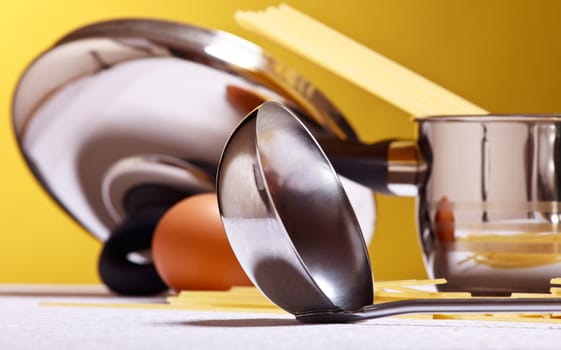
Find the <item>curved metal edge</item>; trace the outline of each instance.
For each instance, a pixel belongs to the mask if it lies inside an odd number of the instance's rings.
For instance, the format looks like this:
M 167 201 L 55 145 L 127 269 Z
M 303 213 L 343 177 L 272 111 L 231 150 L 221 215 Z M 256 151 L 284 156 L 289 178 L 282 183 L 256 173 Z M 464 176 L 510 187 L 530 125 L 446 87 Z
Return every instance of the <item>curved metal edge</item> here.
M 38 65 L 47 54 L 60 47 L 83 39 L 102 38 L 116 39 L 135 38 L 145 39 L 157 44 L 168 45 L 173 49 L 182 49 L 201 50 L 195 43 L 200 43 L 203 38 L 217 38 L 241 46 L 257 55 L 262 56 L 261 65 L 250 70 L 234 65 L 230 62 L 219 59 L 213 59 L 212 63 L 218 68 L 240 75 L 240 72 L 246 72 L 255 80 L 259 72 L 266 74 L 266 80 L 260 82 L 277 89 L 285 89 L 291 85 L 282 81 L 283 75 L 294 77 L 299 76 L 287 68 L 274 61 L 257 46 L 246 40 L 225 32 L 206 29 L 197 26 L 181 23 L 151 19 L 144 19 L 128 18 L 96 23 L 82 27 L 64 36 L 48 49 L 41 53 L 27 65 L 20 77 L 12 95 L 11 102 L 12 128 L 18 142 L 18 149 L 25 162 L 43 189 L 60 208 L 71 217 L 76 220 L 70 208 L 60 201 L 41 175 L 36 169 L 32 161 L 25 153 L 21 146 L 19 134 L 14 119 L 16 113 L 15 104 L 17 96 L 21 94 L 22 82 L 29 70 Z M 295 107 L 306 100 L 297 98 L 300 93 L 307 93 L 306 97 L 311 99 L 312 103 L 305 103 L 304 109 L 311 110 L 313 116 L 319 113 L 327 121 L 324 126 L 341 130 L 333 133 L 338 137 L 356 140 L 356 134 L 340 112 L 335 108 L 327 98 L 302 79 L 299 79 L 296 92 L 288 94 L 291 99 L 295 101 Z M 176 56 L 186 59 L 190 58 L 176 52 L 171 52 Z M 211 64 L 207 61 L 200 63 Z M 193 33 L 197 33 L 194 40 Z M 320 111 L 327 110 L 326 114 Z M 274 83 L 280 79 L 280 83 Z
M 347 122 L 344 116 L 329 100 L 326 96 L 298 73 L 279 62 L 258 46 L 251 42 L 238 36 L 224 31 L 208 29 L 189 24 L 151 19 L 139 19 L 130 18 L 112 20 L 88 25 L 80 28 L 66 35 L 57 42 L 55 46 L 83 39 L 98 37 L 125 38 L 138 37 L 178 50 L 171 53 L 184 59 L 185 53 L 191 53 L 188 58 L 192 59 L 198 55 L 199 62 L 240 76 L 245 78 L 249 77 L 261 83 L 287 98 L 295 104 L 291 107 L 297 110 L 302 108 L 304 112 L 313 118 L 322 118 L 316 121 L 337 137 L 357 141 L 358 137 L 351 125 Z M 200 60 L 201 48 L 214 40 L 217 44 L 235 46 L 241 48 L 252 56 L 253 65 L 248 66 L 241 64 L 231 57 L 210 54 L 204 60 Z
M 368 249 L 359 223 L 357 217 L 353 214 L 351 218 L 359 233 L 357 237 L 361 243 L 361 252 L 353 252 L 359 255 L 355 258 L 364 262 L 361 266 L 364 270 L 363 277 L 367 278 L 363 286 L 366 286 L 368 290 L 353 291 L 363 295 L 356 295 L 352 303 L 348 303 L 347 300 L 335 300 L 334 295 L 329 295 L 322 289 L 317 281 L 318 277 L 309 267 L 295 245 L 286 227 L 284 227 L 285 233 L 289 240 L 295 255 L 299 260 L 303 269 L 307 272 L 308 276 L 316 287 L 317 291 L 321 292 L 330 303 L 344 311 L 348 311 L 372 303 L 374 294 L 373 275 Z M 255 129 L 259 128 L 259 119 L 279 117 L 277 110 L 294 121 L 315 145 L 318 151 L 324 159 L 324 164 L 328 166 L 331 174 L 337 184 L 341 194 L 344 199 L 344 203 L 339 203 L 342 211 L 347 210 L 354 214 L 354 210 L 338 175 L 321 146 L 313 134 L 299 118 L 288 108 L 277 102 L 265 102 L 254 111 L 257 125 Z M 262 179 L 266 181 L 267 177 L 263 170 L 261 155 L 258 150 L 256 154 Z M 274 196 L 271 192 L 268 185 L 263 187 L 271 203 L 275 203 Z M 275 205 L 272 205 L 270 209 L 281 223 L 283 220 Z M 259 136 L 256 129 L 256 140 L 257 148 L 259 148 Z M 356 302 L 359 298 L 364 299 L 357 303 Z

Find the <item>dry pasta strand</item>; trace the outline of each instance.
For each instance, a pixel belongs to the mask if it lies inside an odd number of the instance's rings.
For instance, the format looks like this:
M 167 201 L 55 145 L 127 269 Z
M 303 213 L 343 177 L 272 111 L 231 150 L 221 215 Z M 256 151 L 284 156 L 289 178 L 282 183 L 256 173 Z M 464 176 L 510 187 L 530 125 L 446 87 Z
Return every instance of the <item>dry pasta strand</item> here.
M 237 11 L 235 17 L 240 25 L 284 46 L 332 72 L 414 116 L 420 117 L 434 115 L 459 114 L 485 114 L 487 111 L 384 56 L 347 37 L 327 26 L 285 4 L 281 4 L 277 7 L 270 7 L 262 11 Z

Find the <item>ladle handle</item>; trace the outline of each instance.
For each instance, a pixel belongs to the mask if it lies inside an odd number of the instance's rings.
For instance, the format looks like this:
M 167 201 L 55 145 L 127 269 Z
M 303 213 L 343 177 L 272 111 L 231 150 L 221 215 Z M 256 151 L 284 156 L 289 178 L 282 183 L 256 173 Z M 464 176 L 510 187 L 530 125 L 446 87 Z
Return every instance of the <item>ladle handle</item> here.
M 437 313 L 445 313 L 449 314 L 462 313 L 544 313 L 561 312 L 561 298 L 467 298 L 465 299 L 418 299 L 406 300 L 370 305 L 355 311 L 325 312 L 312 313 L 297 315 L 298 320 L 305 323 L 330 323 L 341 322 L 346 323 L 397 315 L 426 313 L 430 314 Z
M 418 188 L 425 180 L 428 166 L 416 142 L 411 140 L 385 140 L 370 144 L 336 139 L 318 138 L 318 141 L 338 174 L 368 187 L 376 192 L 400 195 L 415 196 Z

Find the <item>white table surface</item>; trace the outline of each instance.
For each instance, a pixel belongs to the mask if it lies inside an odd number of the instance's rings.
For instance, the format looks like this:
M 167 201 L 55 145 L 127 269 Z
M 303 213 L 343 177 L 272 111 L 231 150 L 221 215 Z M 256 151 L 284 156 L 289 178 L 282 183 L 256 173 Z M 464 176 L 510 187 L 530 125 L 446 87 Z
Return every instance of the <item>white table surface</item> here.
M 559 349 L 561 345 L 561 324 L 485 322 L 478 321 L 438 320 L 420 320 L 388 318 L 353 324 L 307 325 L 299 324 L 290 315 L 154 309 L 65 306 L 44 306 L 45 302 L 112 303 L 165 303 L 165 297 L 144 298 L 138 299 L 111 296 L 99 289 L 89 292 L 83 290 L 33 289 L 4 288 L 0 287 L 0 349 L 248 349 L 485 349 Z

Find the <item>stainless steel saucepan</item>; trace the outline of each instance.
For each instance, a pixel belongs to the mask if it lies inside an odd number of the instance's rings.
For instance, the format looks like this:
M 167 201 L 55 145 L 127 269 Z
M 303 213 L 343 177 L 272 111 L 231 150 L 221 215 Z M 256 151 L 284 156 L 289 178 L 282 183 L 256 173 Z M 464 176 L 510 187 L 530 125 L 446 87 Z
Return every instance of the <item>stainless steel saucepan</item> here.
M 414 171 L 418 176 L 418 216 L 419 232 L 426 257 L 428 270 L 431 275 L 445 277 L 448 281 L 444 288 L 451 290 L 467 290 L 475 293 L 490 294 L 517 292 L 549 292 L 551 278 L 561 276 L 561 234 L 559 225 L 561 204 L 561 115 L 487 115 L 483 116 L 444 116 L 418 120 L 418 146 L 427 166 L 425 171 Z
M 549 292 L 551 278 L 561 276 L 561 235 L 559 226 L 561 202 L 561 115 L 469 115 L 463 116 L 436 116 L 417 120 L 418 141 L 391 140 L 368 146 L 346 142 L 345 148 L 330 143 L 322 144 L 327 154 L 341 154 L 331 160 L 339 173 L 369 186 L 375 190 L 398 195 L 417 196 L 417 213 L 418 231 L 424 252 L 426 267 L 430 277 L 445 277 L 449 283 L 439 287 L 444 290 L 467 291 L 477 294 L 506 294 L 514 292 Z M 378 157 L 380 146 L 386 147 L 382 158 Z
M 469 115 L 463 116 L 436 116 L 416 120 L 419 140 L 382 142 L 388 147 L 383 158 L 376 157 L 369 149 L 374 146 L 357 145 L 348 151 L 342 159 L 334 161 L 335 168 L 342 174 L 368 185 L 373 189 L 398 195 L 417 196 L 417 215 L 418 231 L 424 252 L 426 268 L 431 277 L 444 277 L 449 282 L 440 289 L 455 291 L 467 291 L 477 294 L 508 294 L 514 292 L 549 292 L 551 278 L 561 276 L 561 235 L 559 227 L 561 196 L 561 115 Z

